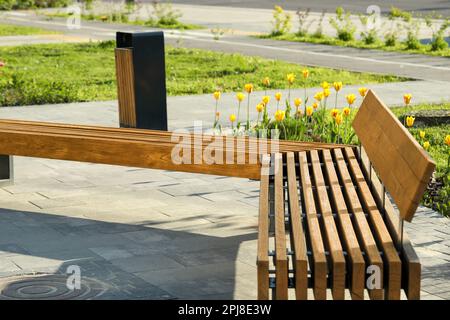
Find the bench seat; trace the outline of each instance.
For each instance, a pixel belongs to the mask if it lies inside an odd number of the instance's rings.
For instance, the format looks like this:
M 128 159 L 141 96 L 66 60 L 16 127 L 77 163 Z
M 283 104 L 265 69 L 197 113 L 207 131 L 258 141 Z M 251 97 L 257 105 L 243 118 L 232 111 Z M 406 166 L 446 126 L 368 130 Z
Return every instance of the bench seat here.
M 309 298 L 322 299 L 365 299 L 400 299 L 402 288 L 409 299 L 418 299 L 420 295 L 420 262 L 408 239 L 404 235 L 401 246 L 397 228 L 398 218 L 376 175 L 369 168 L 364 154 L 356 147 L 336 147 L 335 149 L 280 153 L 265 156 L 262 161 L 257 268 L 258 272 L 258 299 L 305 299 Z M 381 279 L 379 287 L 367 287 L 367 267 L 371 265 L 379 267 Z

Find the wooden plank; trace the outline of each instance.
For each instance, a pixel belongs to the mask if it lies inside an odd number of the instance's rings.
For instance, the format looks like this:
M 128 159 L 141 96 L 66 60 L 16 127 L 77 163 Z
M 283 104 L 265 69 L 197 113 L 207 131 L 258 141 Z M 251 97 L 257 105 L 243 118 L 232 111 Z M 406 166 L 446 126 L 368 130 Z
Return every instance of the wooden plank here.
M 395 299 L 396 300 L 400 299 L 401 281 L 401 261 L 396 248 L 379 211 L 366 181 L 358 178 L 356 182 L 357 184 L 359 193 L 368 211 L 371 223 L 378 241 L 382 247 L 387 273 L 385 298 L 391 300 Z M 363 174 L 354 153 L 354 149 L 346 147 L 345 151 L 349 164 L 350 169 L 354 177 L 363 177 Z
M 411 221 L 413 217 L 428 182 L 435 168 L 435 163 L 408 131 L 373 92 L 369 90 L 353 122 L 353 126 L 375 169 L 399 208 L 400 214 L 406 221 Z
M 118 92 L 119 118 L 121 126 L 128 127 L 136 127 L 135 99 L 134 94 L 133 53 L 132 49 L 126 48 L 115 48 L 116 73 Z
M 268 255 L 269 247 L 269 177 L 268 173 L 270 162 L 270 155 L 264 155 L 262 159 L 259 202 L 258 238 L 257 259 L 257 268 L 258 298 L 260 300 L 269 300 L 269 259 Z
M 186 149 L 190 153 L 189 158 L 191 163 L 177 163 L 172 160 L 172 153 L 175 146 L 185 146 L 177 142 L 165 143 L 138 141 L 131 139 L 105 138 L 95 138 L 73 135 L 69 133 L 57 134 L 46 134 L 12 130 L 4 130 L 0 128 L 0 154 L 14 155 L 66 160 L 147 168 L 199 173 L 241 177 L 259 179 L 260 173 L 260 167 L 259 163 L 250 164 L 247 160 L 242 164 L 237 164 L 236 154 L 234 164 L 208 164 L 204 162 L 197 164 L 192 160 L 197 151 L 203 155 L 204 147 L 193 147 Z M 185 145 L 190 147 L 190 141 Z M 248 160 L 248 154 L 245 155 Z
M 344 242 L 344 246 L 349 257 L 350 265 L 348 269 L 350 274 L 350 291 L 352 299 L 357 300 L 364 299 L 365 277 L 365 263 L 360 248 L 356 234 L 354 230 L 347 206 L 341 188 L 331 155 L 330 150 L 323 150 L 323 155 L 325 167 L 331 191 L 332 199 L 337 211 L 337 218 L 339 222 L 340 232 Z
M 299 159 L 299 163 L 303 200 L 303 205 L 305 209 L 308 229 L 307 234 L 310 242 L 312 255 L 312 263 L 309 264 L 312 271 L 313 281 L 313 291 L 316 300 L 326 300 L 327 276 L 327 262 L 318 218 L 316 208 L 308 165 L 308 161 L 306 152 L 300 152 L 298 155 Z
M 294 263 L 293 263 L 295 275 L 295 284 L 296 300 L 307 300 L 308 277 L 307 256 L 307 251 L 305 239 L 305 234 L 303 229 L 300 209 L 299 204 L 298 185 L 294 153 L 288 152 L 286 155 L 288 190 L 288 196 L 289 200 L 291 236 L 293 244 L 294 254 Z
M 146 139 L 153 138 L 164 139 L 164 141 L 170 141 L 174 132 L 166 131 L 125 128 L 101 127 L 97 126 L 81 125 L 55 123 L 19 120 L 12 120 L 0 119 L 0 128 L 21 128 L 28 131 L 33 131 L 53 133 L 59 132 L 63 129 L 71 134 L 75 133 L 80 135 L 100 137 L 123 137 L 135 139 Z M 249 137 L 241 137 L 245 144 L 254 143 L 258 144 L 267 141 L 269 147 L 261 155 L 270 152 L 286 152 L 291 151 L 295 152 L 316 149 L 331 149 L 337 146 L 334 144 L 308 142 L 286 141 L 282 140 L 273 142 L 277 146 L 279 146 L 279 150 L 273 150 L 270 139 L 260 139 Z M 187 137 L 197 138 L 197 136 L 201 139 L 207 137 L 212 137 L 207 135 L 198 135 L 191 133 L 175 132 L 178 136 L 182 137 L 189 136 Z M 207 143 L 207 141 L 202 142 Z
M 255 163 L 248 163 L 251 156 L 257 159 L 253 154 L 257 155 L 272 149 L 270 141 L 263 140 L 262 143 L 268 143 L 267 149 L 249 150 L 247 142 L 240 148 L 237 137 L 225 137 L 234 140 L 231 148 L 226 145 L 218 147 L 219 151 L 231 152 L 234 159 L 234 164 L 226 163 L 227 156 L 222 154 L 222 161 L 212 165 L 203 163 L 198 164 L 194 163 L 195 155 L 202 155 L 211 142 L 220 139 L 225 140 L 224 137 L 215 137 L 204 135 L 181 134 L 177 136 L 187 145 L 198 138 L 201 142 L 190 147 L 190 164 L 176 164 L 171 161 L 171 153 L 174 147 L 178 145 L 178 141 L 173 141 L 172 133 L 152 130 L 145 130 L 83 126 L 36 122 L 0 120 L 0 149 L 4 154 L 89 162 L 130 166 L 232 176 L 259 179 L 260 172 L 259 161 Z M 284 152 L 291 150 L 298 151 L 321 147 L 307 143 L 289 144 L 285 145 L 280 141 L 280 150 Z M 245 164 L 237 164 L 237 153 L 244 153 Z M 262 141 L 256 139 L 246 141 L 255 141 L 258 146 Z
M 383 262 L 368 222 L 366 218 L 356 190 L 349 172 L 344 158 L 341 149 L 335 149 L 333 152 L 337 165 L 339 174 L 344 187 L 344 192 L 348 206 L 354 217 L 354 227 L 363 247 L 367 261 L 366 265 L 371 265 L 378 266 L 382 274 L 380 281 L 382 286 L 383 282 Z M 377 288 L 375 289 L 369 290 L 370 298 L 378 300 L 383 298 L 383 288 Z
M 421 264 L 418 256 L 414 249 L 412 243 L 405 231 L 403 234 L 403 240 L 401 248 L 402 270 L 402 286 L 409 300 L 420 300 L 421 276 Z M 371 183 L 372 189 L 372 193 L 376 199 L 379 207 L 383 207 L 383 198 L 384 196 L 385 221 L 391 236 L 392 236 L 394 243 L 399 243 L 400 239 L 400 231 L 398 230 L 399 222 L 399 217 L 390 200 L 384 193 L 382 185 L 375 172 L 372 167 Z M 362 161 L 361 168 L 368 177 L 370 168 L 369 161 L 366 154 L 363 149 L 362 156 Z
M 323 175 L 318 152 L 313 149 L 310 153 L 315 185 L 317 194 L 318 204 L 323 223 L 325 240 L 329 249 L 331 260 L 332 282 L 332 292 L 334 300 L 343 300 L 345 297 L 345 260 L 341 243 L 339 237 L 336 225 L 334 220 L 325 182 Z
M 283 187 L 283 161 L 281 153 L 276 153 L 273 157 L 275 173 L 274 189 L 275 195 L 275 257 L 276 279 L 276 283 L 275 296 L 277 300 L 288 300 L 288 265 L 286 241 L 285 218 L 284 190 Z

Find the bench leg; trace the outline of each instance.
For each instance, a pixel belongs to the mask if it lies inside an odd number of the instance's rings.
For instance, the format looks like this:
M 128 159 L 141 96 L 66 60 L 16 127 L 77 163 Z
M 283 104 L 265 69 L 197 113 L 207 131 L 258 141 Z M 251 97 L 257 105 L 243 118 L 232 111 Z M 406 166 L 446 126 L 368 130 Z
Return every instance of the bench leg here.
M 0 155 L 0 186 L 8 185 L 13 183 L 13 158 L 12 156 L 4 155 Z

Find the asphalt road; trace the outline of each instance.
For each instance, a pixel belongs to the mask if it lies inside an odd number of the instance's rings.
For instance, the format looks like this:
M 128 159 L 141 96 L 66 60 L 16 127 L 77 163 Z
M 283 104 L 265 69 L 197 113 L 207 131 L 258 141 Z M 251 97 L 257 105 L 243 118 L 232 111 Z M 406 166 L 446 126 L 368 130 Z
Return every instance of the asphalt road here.
M 345 1 L 335 0 L 322 0 L 316 1 L 294 0 L 172 0 L 173 3 L 219 6 L 233 7 L 262 8 L 266 9 L 271 8 L 276 4 L 281 5 L 284 9 L 296 10 L 300 8 L 309 8 L 314 11 L 321 11 L 334 12 L 336 7 L 341 6 L 345 9 L 352 11 L 352 12 L 365 13 L 369 5 L 378 5 L 383 13 L 388 13 L 392 5 L 404 10 L 411 11 L 426 15 L 434 11 L 443 16 L 450 16 L 450 0 L 372 0 L 368 1 L 360 0 Z

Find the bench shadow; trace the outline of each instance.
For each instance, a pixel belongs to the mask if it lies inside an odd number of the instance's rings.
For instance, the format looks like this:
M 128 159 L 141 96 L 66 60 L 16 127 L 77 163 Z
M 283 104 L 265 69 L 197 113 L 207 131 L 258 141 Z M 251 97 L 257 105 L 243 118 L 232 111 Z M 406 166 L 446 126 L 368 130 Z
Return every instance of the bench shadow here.
M 149 220 L 131 224 L 108 222 L 79 217 L 70 217 L 38 212 L 27 212 L 0 208 L 0 299 L 179 299 L 234 299 L 236 288 L 236 269 L 240 267 L 240 274 L 246 274 L 240 281 L 248 282 L 248 292 L 256 293 L 255 281 L 256 277 L 255 261 L 256 251 L 253 244 L 241 246 L 245 242 L 255 240 L 257 236 L 255 228 L 247 226 L 232 234 L 221 237 L 212 235 L 215 229 L 224 228 L 220 223 L 208 224 L 208 228 L 204 230 L 195 222 L 203 216 L 178 218 L 171 221 Z M 81 286 L 72 291 L 66 283 L 76 284 L 77 267 L 81 276 Z

